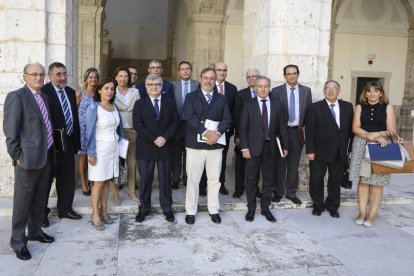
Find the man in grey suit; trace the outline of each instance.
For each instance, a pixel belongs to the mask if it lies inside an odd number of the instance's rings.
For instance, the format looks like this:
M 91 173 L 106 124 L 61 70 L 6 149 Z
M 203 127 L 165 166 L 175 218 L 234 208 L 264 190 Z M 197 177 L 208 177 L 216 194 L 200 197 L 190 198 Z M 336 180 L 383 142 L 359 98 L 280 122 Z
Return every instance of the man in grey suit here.
M 26 84 L 24 87 L 9 93 L 5 99 L 4 110 L 3 131 L 6 137 L 7 150 L 13 162 L 15 177 L 12 223 L 12 231 L 10 243 L 18 259 L 29 260 L 31 255 L 27 247 L 27 240 L 38 241 L 44 243 L 52 243 L 55 239 L 42 231 L 41 226 L 47 195 L 48 182 L 51 169 L 53 150 L 53 137 L 48 100 L 47 96 L 40 92 L 44 83 L 45 71 L 42 65 L 36 63 L 25 65 L 23 78 Z M 28 226 L 28 238 L 24 233 Z
M 272 202 L 279 202 L 285 193 L 286 188 L 286 197 L 296 204 L 302 204 L 301 200 L 296 195 L 299 180 L 298 169 L 303 146 L 300 141 L 299 136 L 299 129 L 304 123 L 304 118 L 307 109 L 312 103 L 312 99 L 311 88 L 298 84 L 299 72 L 298 66 L 293 64 L 288 64 L 283 70 L 286 83 L 271 90 L 271 98 L 282 103 L 284 110 L 284 116 L 288 130 L 288 141 L 289 155 L 285 158 L 278 158 L 273 195 Z
M 173 141 L 174 147 L 172 163 L 172 189 L 178 189 L 180 181 L 182 181 L 183 185 L 186 185 L 187 179 L 186 166 L 185 159 L 186 161 L 185 146 L 185 123 L 183 111 L 183 105 L 187 94 L 198 89 L 199 83 L 197 80 L 191 79 L 192 71 L 192 67 L 190 62 L 186 61 L 180 61 L 178 68 L 178 72 L 180 79 L 172 82 L 174 89 L 175 99 L 180 120 L 180 124 L 174 136 L 174 140 Z

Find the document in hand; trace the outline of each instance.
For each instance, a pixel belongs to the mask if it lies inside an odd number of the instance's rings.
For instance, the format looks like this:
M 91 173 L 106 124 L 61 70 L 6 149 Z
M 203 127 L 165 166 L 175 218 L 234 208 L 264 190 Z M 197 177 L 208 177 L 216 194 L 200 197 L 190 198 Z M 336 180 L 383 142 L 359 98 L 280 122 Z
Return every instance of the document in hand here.
M 283 157 L 285 157 L 281 146 L 280 138 L 278 137 L 276 137 L 276 140 L 278 147 L 281 157 L 285 158 Z
M 119 156 L 122 158 L 126 159 L 129 143 L 129 141 L 125 139 L 123 139 L 121 138 L 118 143 L 119 145 Z
M 205 128 L 208 130 L 217 130 L 219 123 L 218 121 L 214 121 L 207 119 L 204 124 Z M 219 144 L 226 145 L 226 141 L 225 134 L 224 132 L 219 138 L 217 142 Z M 203 136 L 200 134 L 198 134 L 197 137 L 197 142 L 206 143 L 207 143 L 207 139 Z

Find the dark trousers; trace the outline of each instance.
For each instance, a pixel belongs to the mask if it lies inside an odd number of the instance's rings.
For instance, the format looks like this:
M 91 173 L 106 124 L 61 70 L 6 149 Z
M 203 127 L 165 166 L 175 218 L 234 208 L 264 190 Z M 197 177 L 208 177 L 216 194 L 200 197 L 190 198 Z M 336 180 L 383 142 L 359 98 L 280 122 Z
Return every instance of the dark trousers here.
M 164 212 L 168 212 L 172 211 L 171 207 L 172 203 L 171 173 L 171 160 L 160 160 L 156 161 L 144 160 L 138 160 L 138 170 L 140 174 L 141 178 L 141 182 L 139 192 L 140 205 L 139 206 L 139 211 L 146 213 L 150 212 L 151 206 L 151 199 L 152 185 L 154 174 L 155 165 L 157 166 L 159 186 L 159 193 L 160 203 L 161 207 Z
M 246 159 L 243 158 L 242 153 L 240 147 L 236 146 L 234 150 L 235 152 L 235 192 L 243 193 L 245 189 L 245 173 Z
M 286 158 L 282 158 L 279 153 L 277 156 L 277 167 L 275 171 L 275 183 L 274 187 L 273 192 L 276 196 L 282 197 L 285 195 L 292 198 L 296 196 L 299 180 L 298 170 L 303 146 L 300 142 L 299 139 L 298 127 L 294 128 L 288 128 L 288 155 Z
M 338 153 L 334 161 L 329 163 L 315 160 L 309 162 L 310 172 L 310 188 L 309 190 L 311 198 L 313 202 L 313 207 L 321 211 L 325 209 L 325 208 L 331 211 L 337 210 L 340 205 L 340 186 L 341 178 L 344 169 L 344 165 L 340 158 Z M 324 178 L 327 171 L 328 171 L 327 196 L 325 203 L 324 202 Z
M 256 195 L 257 187 L 260 177 L 260 168 L 262 171 L 262 196 L 260 204 L 261 206 L 261 210 L 267 210 L 271 204 L 272 192 L 274 183 L 274 179 L 275 157 L 271 153 L 269 142 L 264 142 L 261 156 L 252 156 L 252 158 L 246 160 L 246 191 L 248 210 L 255 211 L 257 206 L 256 199 Z
M 221 184 L 221 186 L 224 186 L 225 181 L 226 165 L 227 154 L 228 152 L 230 139 L 230 135 L 226 132 L 226 145 L 223 149 L 222 154 L 222 160 L 220 176 L 219 180 Z M 207 186 L 207 177 L 205 169 L 204 170 L 200 181 L 199 188 L 201 190 L 206 190 Z
M 173 155 L 171 167 L 171 174 L 173 182 L 178 182 L 181 180 L 186 183 L 187 179 L 186 166 L 186 162 L 185 139 L 185 120 L 180 125 L 175 134 L 173 140 L 174 147 L 173 148 Z
M 41 224 L 44 213 L 46 199 L 48 195 L 47 190 L 51 170 L 52 150 L 49 149 L 47 161 L 43 168 L 39 169 L 25 169 L 18 166 L 14 166 L 15 179 L 15 183 L 13 203 L 12 226 L 12 231 L 10 245 L 13 249 L 18 249 L 26 245 L 27 245 L 27 238 L 25 234 L 26 227 L 28 227 L 28 236 L 33 237 L 41 235 L 43 232 L 41 228 Z
M 72 137 L 67 137 L 67 151 L 63 152 L 56 152 L 56 164 L 52 165 L 52 169 L 51 171 L 47 193 L 49 195 L 51 188 L 54 177 L 56 179 L 57 203 L 58 215 L 63 215 L 68 212 L 72 210 L 72 206 L 74 197 L 75 189 L 75 161 L 72 141 Z M 46 206 L 47 207 L 49 197 L 47 197 Z

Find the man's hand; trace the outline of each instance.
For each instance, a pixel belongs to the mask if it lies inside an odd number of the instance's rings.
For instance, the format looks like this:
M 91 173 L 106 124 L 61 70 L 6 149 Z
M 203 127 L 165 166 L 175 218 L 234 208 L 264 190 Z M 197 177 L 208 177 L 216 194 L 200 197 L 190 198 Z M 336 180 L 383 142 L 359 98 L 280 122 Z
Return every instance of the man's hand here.
M 207 144 L 212 145 L 216 144 L 219 138 L 219 133 L 215 130 L 208 130 L 204 135 L 204 136 L 207 140 Z
M 15 164 L 17 165 L 15 166 L 20 166 L 20 160 L 16 160 Z
M 240 142 L 240 140 L 241 139 L 237 138 L 234 140 L 235 146 L 239 146 Z
M 247 150 L 242 150 L 242 154 L 243 158 L 248 159 L 252 158 L 251 157 L 251 154 L 249 149 L 245 149 Z
M 88 158 L 88 163 L 93 166 L 95 166 L 97 161 L 97 157 L 96 156 L 92 156 Z
M 313 161 L 315 157 L 315 154 L 313 153 L 309 153 L 311 154 L 306 154 L 306 157 L 309 159 L 307 160 Z
M 288 151 L 287 150 L 283 150 L 284 158 L 286 158 L 288 154 Z
M 154 142 L 155 145 L 159 147 L 163 147 L 166 143 L 166 139 L 164 137 L 160 136 L 159 137 L 158 136 Z

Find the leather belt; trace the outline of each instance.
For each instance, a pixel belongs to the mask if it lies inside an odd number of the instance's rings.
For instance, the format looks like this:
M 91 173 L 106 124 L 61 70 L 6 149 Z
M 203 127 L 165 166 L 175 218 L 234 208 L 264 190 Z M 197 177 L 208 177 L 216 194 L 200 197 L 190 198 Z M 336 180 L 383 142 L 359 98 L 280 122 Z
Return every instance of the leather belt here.
M 299 127 L 297 126 L 286 126 L 290 129 L 297 129 Z

